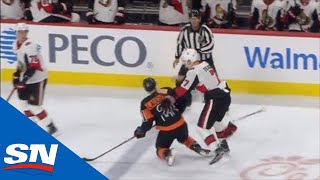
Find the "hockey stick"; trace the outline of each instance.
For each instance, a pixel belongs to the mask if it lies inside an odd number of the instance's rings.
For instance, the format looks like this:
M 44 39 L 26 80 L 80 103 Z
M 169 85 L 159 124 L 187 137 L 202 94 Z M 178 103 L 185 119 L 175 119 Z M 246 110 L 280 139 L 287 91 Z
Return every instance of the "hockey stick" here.
M 236 119 L 230 121 L 233 122 L 238 121 L 246 118 L 256 114 L 260 113 L 264 111 L 264 109 L 262 106 L 261 108 L 251 113 L 245 115 Z
M 94 158 L 84 158 L 86 157 L 82 158 L 83 160 L 88 162 L 93 161 L 101 157 L 117 148 L 130 141 L 136 137 L 134 136 L 130 137 L 130 138 L 126 140 L 114 147 L 98 156 Z
M 11 98 L 16 89 L 15 87 L 14 89 L 12 89 L 9 95 L 6 100 L 8 102 Z

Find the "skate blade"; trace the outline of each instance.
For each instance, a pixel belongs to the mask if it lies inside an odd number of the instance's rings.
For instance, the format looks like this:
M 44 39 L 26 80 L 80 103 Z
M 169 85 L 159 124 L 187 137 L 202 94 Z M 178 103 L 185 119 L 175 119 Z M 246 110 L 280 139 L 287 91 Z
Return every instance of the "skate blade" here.
M 209 164 L 210 165 L 211 165 L 219 161 L 220 160 L 221 160 L 225 153 L 223 152 L 222 152 L 218 154 L 213 158 L 214 159 L 210 161 Z

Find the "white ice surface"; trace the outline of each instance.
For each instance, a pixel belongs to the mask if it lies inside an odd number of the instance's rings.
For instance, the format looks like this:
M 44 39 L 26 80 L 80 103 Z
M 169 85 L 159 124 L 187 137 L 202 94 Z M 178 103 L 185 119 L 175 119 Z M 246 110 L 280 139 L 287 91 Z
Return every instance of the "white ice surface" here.
M 170 167 L 156 157 L 155 146 L 156 130 L 151 130 L 144 139 L 135 139 L 118 148 L 90 164 L 110 179 L 161 180 L 165 179 L 176 180 L 205 180 L 268 179 L 293 179 L 320 180 L 320 174 L 320 103 L 318 98 L 284 97 L 233 95 L 233 102 L 228 116 L 224 120 L 236 119 L 261 107 L 265 106 L 265 111 L 234 123 L 238 126 L 238 130 L 228 141 L 231 150 L 230 155 L 225 157 L 216 164 L 209 166 L 210 158 L 201 157 L 176 142 L 171 146 L 178 150 L 174 166 Z M 132 136 L 134 130 L 142 121 L 139 113 L 140 101 L 145 95 L 142 89 L 128 89 L 97 87 L 65 86 L 49 85 L 47 91 L 45 99 L 45 107 L 56 123 L 61 133 L 58 139 L 81 157 L 95 157 Z M 194 137 L 200 144 L 204 146 L 195 129 L 198 116 L 204 104 L 197 100 L 185 114 L 189 127 L 190 135 Z M 11 85 L 6 83 L 2 85 L 1 97 L 6 98 L 11 89 Z M 18 101 L 15 93 L 10 102 L 18 108 Z

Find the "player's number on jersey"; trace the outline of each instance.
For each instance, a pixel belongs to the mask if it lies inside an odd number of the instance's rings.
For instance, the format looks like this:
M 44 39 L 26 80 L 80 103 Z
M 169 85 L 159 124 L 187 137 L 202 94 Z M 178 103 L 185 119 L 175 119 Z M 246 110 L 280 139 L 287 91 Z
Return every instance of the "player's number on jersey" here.
M 163 106 L 163 104 L 159 104 L 156 108 L 156 109 L 160 114 L 162 120 L 165 121 L 169 120 L 175 116 L 177 111 L 179 111 L 174 107 L 176 106 L 171 105 L 170 107 L 165 109 Z
M 39 57 L 36 55 L 32 55 L 34 56 L 29 56 L 30 60 L 29 68 L 34 69 L 41 71 L 42 71 L 42 70 Z

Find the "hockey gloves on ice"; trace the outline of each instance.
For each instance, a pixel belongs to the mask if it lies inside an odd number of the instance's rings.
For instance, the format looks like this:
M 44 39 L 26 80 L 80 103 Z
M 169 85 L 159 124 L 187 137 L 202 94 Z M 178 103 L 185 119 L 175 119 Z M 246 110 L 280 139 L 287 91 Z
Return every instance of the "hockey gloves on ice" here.
M 134 136 L 139 139 L 140 138 L 146 137 L 145 136 L 146 132 L 144 130 L 141 126 L 138 126 L 134 132 Z

